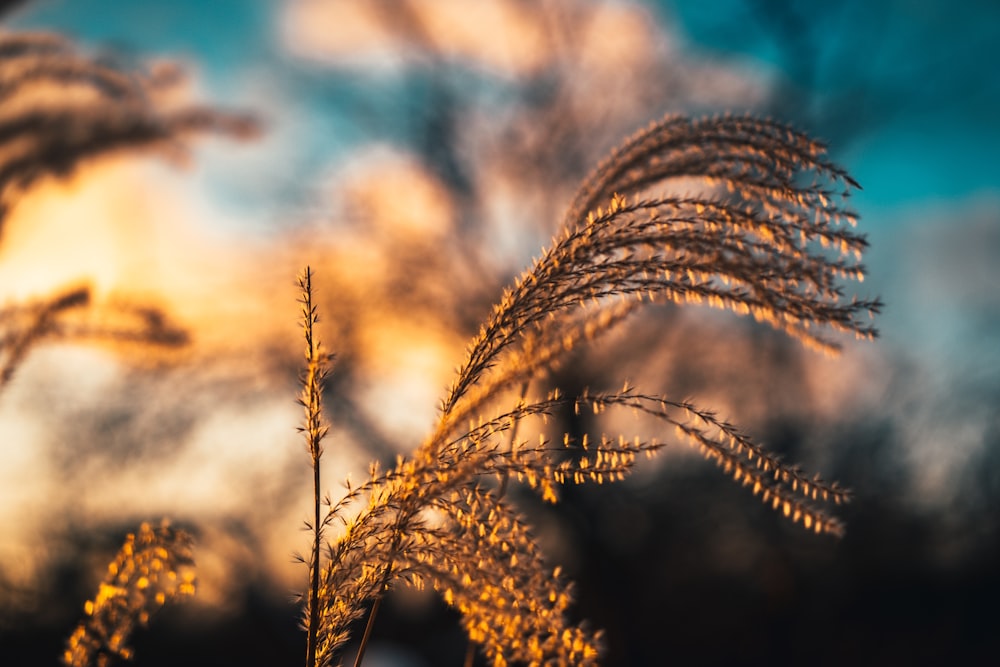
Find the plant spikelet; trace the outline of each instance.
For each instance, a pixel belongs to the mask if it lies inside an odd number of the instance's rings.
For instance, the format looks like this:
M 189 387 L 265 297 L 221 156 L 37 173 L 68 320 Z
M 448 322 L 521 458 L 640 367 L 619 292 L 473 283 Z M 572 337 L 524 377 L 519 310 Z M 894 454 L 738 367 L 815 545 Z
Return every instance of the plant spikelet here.
M 61 663 L 74 667 L 105 667 L 117 659 L 130 659 L 134 653 L 127 643 L 135 627 L 147 625 L 151 616 L 165 604 L 194 594 L 196 582 L 191 547 L 191 538 L 187 533 L 171 528 L 168 522 L 164 521 L 156 528 L 144 522 L 136 533 L 128 535 L 116 558 L 112 561 L 95 597 L 84 604 L 85 617 L 70 636 Z

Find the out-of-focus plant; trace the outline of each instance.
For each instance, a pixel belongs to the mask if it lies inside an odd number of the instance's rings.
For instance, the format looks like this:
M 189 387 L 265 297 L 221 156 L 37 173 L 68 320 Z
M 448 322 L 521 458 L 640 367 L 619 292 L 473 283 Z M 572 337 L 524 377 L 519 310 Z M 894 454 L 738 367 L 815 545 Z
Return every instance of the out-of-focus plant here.
M 51 33 L 19 33 L 0 30 L 0 239 L 3 243 L 4 221 L 23 195 L 46 178 L 67 178 L 81 165 L 96 158 L 119 153 L 160 153 L 172 158 L 182 155 L 192 139 L 208 134 L 243 139 L 256 135 L 258 122 L 246 114 L 225 112 L 211 107 L 170 102 L 171 92 L 183 78 L 180 69 L 166 64 L 146 71 L 133 70 L 82 53 L 67 38 Z M 136 625 L 146 625 L 151 614 L 172 599 L 194 594 L 194 580 L 189 535 L 164 523 L 155 528 L 145 524 L 127 538 L 94 599 L 85 603 L 86 618 L 70 637 L 62 660 L 69 665 L 107 665 L 115 658 L 130 658 L 129 637 Z M 7 387 L 34 346 L 51 339 L 130 341 L 144 347 L 184 345 L 186 333 L 170 323 L 167 313 L 142 305 L 93 305 L 89 286 L 73 286 L 26 302 L 0 304 L 0 394 Z
M 83 164 L 105 155 L 154 152 L 173 158 L 182 155 L 193 138 L 206 135 L 221 135 L 242 140 L 257 134 L 259 124 L 249 115 L 171 101 L 171 95 L 184 76 L 178 67 L 164 63 L 144 71 L 131 69 L 82 53 L 70 40 L 57 34 L 0 30 L 0 245 L 9 211 L 28 190 L 46 178 L 66 178 Z M 185 334 L 169 322 L 169 315 L 151 307 L 104 306 L 95 314 L 89 286 L 73 286 L 29 303 L 0 304 L 0 391 L 9 381 L 34 344 L 48 338 L 99 338 L 136 341 L 146 345 L 182 345 Z
M 63 663 L 75 667 L 105 667 L 118 659 L 130 659 L 134 653 L 127 643 L 135 627 L 148 625 L 151 615 L 168 602 L 195 595 L 195 578 L 190 535 L 172 528 L 167 521 L 156 527 L 143 523 L 137 532 L 128 534 L 118 554 L 108 567 L 108 572 L 95 597 L 84 604 L 85 618 L 69 637 L 63 656 Z

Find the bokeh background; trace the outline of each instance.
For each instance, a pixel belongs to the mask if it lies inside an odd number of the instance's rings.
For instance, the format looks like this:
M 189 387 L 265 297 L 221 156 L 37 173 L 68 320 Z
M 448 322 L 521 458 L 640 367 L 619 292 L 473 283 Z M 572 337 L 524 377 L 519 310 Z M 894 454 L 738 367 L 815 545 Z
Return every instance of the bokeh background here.
M 652 312 L 551 378 L 568 392 L 623 383 L 712 406 L 774 450 L 855 490 L 842 541 L 814 536 L 782 520 L 708 464 L 677 447 L 614 487 L 569 489 L 557 508 L 518 494 L 551 555 L 578 583 L 576 613 L 606 630 L 607 665 L 857 664 L 994 665 L 1000 647 L 1000 200 L 1000 6 L 990 0 L 861 1 L 339 0 L 40 0 L 6 4 L 3 30 L 54 30 L 119 63 L 178 62 L 189 75 L 178 96 L 255 114 L 266 128 L 258 140 L 244 143 L 208 139 L 182 165 L 135 152 L 90 161 L 65 179 L 40 181 L 12 206 L 0 235 L 0 307 L 87 284 L 96 302 L 152 306 L 183 334 L 181 345 L 126 344 L 115 340 L 50 340 L 35 346 L 0 395 L 0 664 L 53 663 L 124 534 L 143 521 L 166 516 L 196 534 L 200 589 L 195 601 L 163 611 L 136 640 L 137 664 L 296 664 L 304 650 L 291 595 L 306 579 L 291 555 L 309 544 L 300 527 L 310 504 L 309 461 L 297 433 L 296 379 L 301 358 L 294 276 L 307 263 L 316 270 L 325 342 L 339 357 L 326 397 L 332 423 L 323 476 L 334 495 L 342 478 L 415 447 L 433 422 L 435 404 L 489 305 L 550 239 L 579 180 L 623 137 L 663 113 L 754 112 L 789 122 L 828 142 L 831 155 L 864 186 L 852 199 L 871 242 L 863 291 L 887 302 L 877 343 L 848 343 L 839 359 L 820 357 L 736 316 L 670 307 Z M 454 616 L 431 596 L 401 591 L 385 605 L 365 665 L 461 665 L 466 648 Z

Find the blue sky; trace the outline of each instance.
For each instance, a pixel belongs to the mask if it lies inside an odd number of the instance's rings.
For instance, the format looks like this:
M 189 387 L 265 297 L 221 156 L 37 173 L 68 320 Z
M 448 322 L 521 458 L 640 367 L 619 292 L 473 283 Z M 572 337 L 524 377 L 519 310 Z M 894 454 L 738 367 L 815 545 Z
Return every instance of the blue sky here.
M 745 0 L 710 0 L 698 2 L 659 1 L 662 16 L 672 17 L 691 51 L 751 63 L 777 72 L 821 99 L 858 94 L 858 86 L 868 86 L 857 103 L 891 106 L 883 118 L 866 124 L 864 131 L 830 147 L 866 188 L 857 198 L 858 205 L 881 214 L 867 216 L 869 225 L 897 225 L 901 220 L 885 209 L 919 201 L 961 197 L 1000 188 L 1000 161 L 994 159 L 1000 136 L 996 110 L 1000 105 L 1000 74 L 994 65 L 1000 58 L 1000 4 L 982 0 L 956 3 L 937 0 L 832 3 L 786 3 L 810 32 L 807 37 L 821 72 L 807 81 L 788 61 L 788 50 L 759 16 L 768 3 Z M 267 71 L 286 80 L 282 92 L 293 95 L 323 123 L 320 142 L 324 151 L 351 145 L 356 126 L 334 119 L 347 105 L 332 97 L 329 80 L 321 96 L 310 90 L 311 68 L 291 62 L 278 42 L 277 19 L 282 3 L 263 0 L 177 0 L 170 2 L 123 0 L 45 0 L 21 9 L 13 24 L 62 30 L 96 46 L 109 46 L 130 54 L 178 57 L 196 63 L 208 89 L 222 102 L 235 93 L 247 71 Z M 340 98 L 371 93 L 350 76 L 341 76 Z M 825 127 L 808 128 L 823 136 Z
M 858 106 L 874 102 L 885 107 L 886 114 L 848 147 L 832 146 L 866 188 L 858 201 L 879 208 L 921 200 L 959 197 L 1000 187 L 1000 165 L 994 155 L 1000 140 L 1000 122 L 995 111 L 1000 103 L 1000 76 L 994 64 L 1000 59 L 1000 4 L 987 1 L 951 2 L 935 0 L 823 3 L 772 3 L 741 0 L 672 3 L 694 48 L 755 59 L 774 67 L 820 96 L 855 95 Z M 754 18 L 754 7 L 783 4 L 797 11 L 810 46 L 820 64 L 820 75 L 807 78 L 787 61 L 787 54 L 772 34 L 760 29 L 760 17 Z M 884 225 L 894 222 L 890 217 L 868 221 Z

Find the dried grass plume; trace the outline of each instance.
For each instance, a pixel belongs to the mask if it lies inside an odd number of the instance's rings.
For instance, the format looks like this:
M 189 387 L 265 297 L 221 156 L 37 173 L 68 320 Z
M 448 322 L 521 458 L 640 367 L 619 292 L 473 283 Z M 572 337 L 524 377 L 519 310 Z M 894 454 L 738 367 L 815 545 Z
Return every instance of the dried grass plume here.
M 355 664 L 359 664 L 381 600 L 393 585 L 431 586 L 461 614 L 463 628 L 492 664 L 597 664 L 601 634 L 566 620 L 572 586 L 546 563 L 528 521 L 504 495 L 510 480 L 523 482 L 554 503 L 563 484 L 619 481 L 630 471 L 638 455 L 653 455 L 671 441 L 686 442 L 768 505 L 812 531 L 840 535 L 844 527 L 827 507 L 849 500 L 848 491 L 779 459 L 709 409 L 628 387 L 616 392 L 570 397 L 555 393 L 529 399 L 530 387 L 577 346 L 598 337 L 647 303 L 704 304 L 752 317 L 826 353 L 836 354 L 841 333 L 867 340 L 877 335 L 869 321 L 880 308 L 880 300 L 844 296 L 843 281 L 863 280 L 864 237 L 853 230 L 857 216 L 845 205 L 855 181 L 824 157 L 824 146 L 780 123 L 748 117 L 726 116 L 699 120 L 670 116 L 637 133 L 609 155 L 582 184 L 551 247 L 506 291 L 479 332 L 442 403 L 437 426 L 414 453 L 387 470 L 373 464 L 369 478 L 313 519 L 315 551 L 321 528 L 342 524 L 340 534 L 309 559 L 311 588 L 304 618 L 316 664 L 329 665 L 347 642 L 352 625 L 368 614 L 368 623 Z M 566 407 L 598 413 L 624 409 L 656 419 L 666 428 L 663 439 L 647 440 L 620 435 L 552 440 L 544 427 L 545 420 Z M 680 180 L 704 182 L 706 193 L 683 196 L 650 194 Z M 316 373 L 311 355 L 303 403 L 312 407 L 316 391 L 309 381 Z M 307 270 L 302 284 L 304 303 L 311 304 L 311 275 Z M 322 432 L 310 407 L 304 432 Z M 311 342 L 314 313 L 308 311 L 306 331 Z

